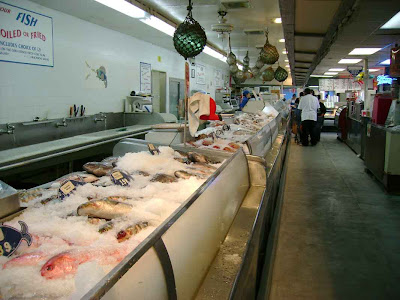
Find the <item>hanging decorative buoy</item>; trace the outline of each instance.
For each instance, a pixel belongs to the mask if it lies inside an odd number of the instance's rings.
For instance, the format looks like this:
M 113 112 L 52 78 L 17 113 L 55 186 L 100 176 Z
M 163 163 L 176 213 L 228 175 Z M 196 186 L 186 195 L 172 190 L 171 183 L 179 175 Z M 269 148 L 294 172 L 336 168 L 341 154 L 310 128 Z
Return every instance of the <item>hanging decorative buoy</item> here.
M 259 68 L 255 66 L 256 67 L 251 68 L 251 73 L 252 73 L 254 77 L 258 76 L 260 72 L 260 69 Z
M 250 63 L 250 57 L 249 59 L 248 50 L 246 54 L 246 55 L 243 60 L 243 65 L 246 67 L 248 67 Z
M 286 80 L 288 77 L 288 72 L 283 68 L 279 66 L 278 67 L 275 72 L 274 76 L 275 78 L 278 82 L 282 82 Z
M 272 81 L 274 79 L 274 75 L 275 73 L 273 69 L 271 68 L 273 67 L 270 67 L 263 71 L 263 72 L 261 76 L 262 80 L 265 81 Z
M 256 62 L 255 67 L 259 69 L 260 69 L 264 66 L 264 62 L 262 61 L 261 56 L 260 56 Z
M 236 57 L 234 53 L 230 52 L 227 57 L 227 61 L 226 61 L 228 65 L 236 65 Z
M 207 39 L 205 32 L 203 28 L 197 21 L 193 19 L 192 14 L 192 2 L 193 1 L 189 0 L 189 6 L 187 7 L 188 13 L 184 21 L 179 25 L 174 34 L 173 38 L 174 46 L 177 52 L 182 55 L 185 59 L 194 57 L 201 53 L 206 45 Z
M 269 43 L 268 36 L 268 29 L 265 33 L 266 37 L 266 42 L 262 49 L 260 53 L 260 57 L 261 59 L 264 63 L 272 65 L 273 64 L 279 59 L 279 54 L 275 46 L 274 46 Z

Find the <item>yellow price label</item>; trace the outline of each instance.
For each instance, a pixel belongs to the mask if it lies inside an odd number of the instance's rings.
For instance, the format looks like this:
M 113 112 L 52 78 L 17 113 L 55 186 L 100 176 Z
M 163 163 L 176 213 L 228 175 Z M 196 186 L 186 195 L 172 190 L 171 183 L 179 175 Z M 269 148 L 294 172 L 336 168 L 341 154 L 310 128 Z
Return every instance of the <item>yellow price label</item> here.
M 118 171 L 116 171 L 112 173 L 112 177 L 113 176 L 115 180 L 120 180 L 118 179 L 124 178 L 122 174 Z
M 65 195 L 69 194 L 72 190 L 74 190 L 75 187 L 71 181 L 69 181 L 63 185 L 60 189 Z

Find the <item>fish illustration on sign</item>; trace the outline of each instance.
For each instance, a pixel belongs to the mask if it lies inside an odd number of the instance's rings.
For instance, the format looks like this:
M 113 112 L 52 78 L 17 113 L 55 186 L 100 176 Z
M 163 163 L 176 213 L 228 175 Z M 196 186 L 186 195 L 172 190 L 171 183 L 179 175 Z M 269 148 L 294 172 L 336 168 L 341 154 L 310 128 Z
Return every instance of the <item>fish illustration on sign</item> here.
M 97 78 L 103 82 L 105 87 L 106 89 L 107 87 L 107 79 L 106 70 L 104 66 L 101 66 L 97 69 L 93 68 L 86 62 L 85 62 L 87 67 L 93 72 L 96 74 L 96 78 Z M 90 77 L 91 73 L 90 73 L 86 76 L 86 80 Z
M 20 231 L 13 227 L 5 225 L 0 225 L 0 256 L 11 256 L 19 246 L 24 239 L 27 243 L 29 247 L 32 242 L 32 236 L 28 232 L 28 226 L 22 221 L 18 221 L 21 227 L 21 231 Z

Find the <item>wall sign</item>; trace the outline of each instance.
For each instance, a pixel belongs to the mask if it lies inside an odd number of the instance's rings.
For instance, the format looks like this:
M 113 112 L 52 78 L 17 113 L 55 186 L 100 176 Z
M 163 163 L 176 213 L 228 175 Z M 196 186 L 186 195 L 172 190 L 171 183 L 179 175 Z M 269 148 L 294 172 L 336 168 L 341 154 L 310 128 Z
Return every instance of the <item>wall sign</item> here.
M 32 242 L 32 236 L 28 232 L 28 226 L 22 221 L 18 221 L 21 227 L 21 231 L 13 227 L 5 225 L 0 225 L 0 256 L 11 256 L 20 245 L 23 239 L 27 242 L 28 246 L 30 246 Z
M 151 64 L 140 62 L 140 91 L 146 94 L 151 94 L 152 90 L 151 89 Z
M 377 76 L 377 81 L 378 85 L 387 84 L 392 84 L 393 80 L 393 78 L 392 78 L 387 75 L 381 75 Z
M 28 64 L 51 67 L 54 66 L 53 31 L 53 22 L 52 18 L 29 10 L 0 1 L 0 61 Z
M 196 64 L 196 83 L 199 84 L 205 85 L 206 83 L 205 70 L 205 66 L 204 66 L 200 64 Z

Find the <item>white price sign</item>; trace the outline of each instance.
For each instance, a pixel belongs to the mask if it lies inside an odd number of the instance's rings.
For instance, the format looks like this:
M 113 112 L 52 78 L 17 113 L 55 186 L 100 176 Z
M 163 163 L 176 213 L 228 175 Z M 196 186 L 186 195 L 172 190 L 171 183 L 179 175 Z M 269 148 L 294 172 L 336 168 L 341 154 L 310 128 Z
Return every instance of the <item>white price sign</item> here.
M 38 65 L 52 67 L 54 66 L 53 45 L 53 22 L 52 18 L 29 10 L 0 1 L 0 61 Z

